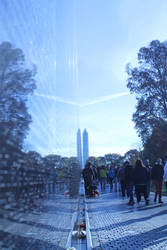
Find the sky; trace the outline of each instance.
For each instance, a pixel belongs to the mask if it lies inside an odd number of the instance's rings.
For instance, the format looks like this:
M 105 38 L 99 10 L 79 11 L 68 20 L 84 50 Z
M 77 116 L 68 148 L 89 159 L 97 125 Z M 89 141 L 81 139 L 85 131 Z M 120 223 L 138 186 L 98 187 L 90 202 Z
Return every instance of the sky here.
M 139 49 L 144 46 L 148 46 L 149 42 L 156 39 L 163 41 L 167 39 L 167 0 L 161 0 L 83 0 L 23 0 L 0 0 L 0 42 L 7 41 L 11 42 L 14 46 L 22 49 L 25 56 L 27 68 L 33 64 L 37 65 L 36 86 L 35 94 L 29 97 L 28 105 L 32 120 L 29 133 L 25 141 L 25 150 L 35 150 L 44 155 L 53 153 L 68 156 L 76 156 L 76 134 L 79 127 L 82 131 L 86 128 L 89 135 L 89 155 L 94 156 L 101 156 L 108 153 L 116 153 L 123 154 L 130 149 L 141 147 L 140 139 L 137 135 L 132 120 L 132 115 L 135 111 L 136 100 L 134 95 L 130 95 L 129 91 L 126 86 L 127 76 L 125 69 L 127 63 L 137 66 L 137 54 Z

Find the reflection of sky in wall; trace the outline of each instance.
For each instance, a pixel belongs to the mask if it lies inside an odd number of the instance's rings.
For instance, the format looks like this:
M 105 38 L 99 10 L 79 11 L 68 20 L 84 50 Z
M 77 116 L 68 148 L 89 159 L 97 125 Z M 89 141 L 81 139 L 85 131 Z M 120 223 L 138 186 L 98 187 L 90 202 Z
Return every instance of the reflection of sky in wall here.
M 166 29 L 166 22 L 167 0 L 146 0 L 103 0 L 51 0 L 0 0 L 0 42 L 8 40 L 24 51 L 28 65 L 32 63 L 37 64 L 37 88 L 36 95 L 30 98 L 29 106 L 33 121 L 27 142 L 34 149 L 42 153 L 56 153 L 64 155 L 75 155 L 76 132 L 79 125 L 83 131 L 85 127 L 89 133 L 90 155 L 101 155 L 114 152 L 123 153 L 139 142 L 131 120 L 132 114 L 135 110 L 135 98 L 127 94 L 125 66 L 128 61 L 135 64 L 137 51 L 141 47 L 148 44 L 153 39 L 165 40 L 167 36 Z
M 31 129 L 26 144 L 44 154 L 48 153 L 69 154 L 76 154 L 75 144 L 76 140 L 75 138 L 77 129 L 77 107 L 67 103 L 52 101 L 54 100 L 43 97 L 47 95 L 59 96 L 63 99 L 75 100 L 76 96 L 76 48 L 74 48 L 74 27 L 72 19 L 73 12 L 70 4 L 66 3 L 66 7 L 54 1 L 41 0 L 37 1 L 29 0 L 2 0 L 0 3 L 0 28 L 1 32 L 0 41 L 9 41 L 17 47 L 21 48 L 25 54 L 29 66 L 33 63 L 37 66 L 38 73 L 36 77 L 37 83 L 37 95 L 30 97 L 29 106 L 33 121 L 31 125 Z

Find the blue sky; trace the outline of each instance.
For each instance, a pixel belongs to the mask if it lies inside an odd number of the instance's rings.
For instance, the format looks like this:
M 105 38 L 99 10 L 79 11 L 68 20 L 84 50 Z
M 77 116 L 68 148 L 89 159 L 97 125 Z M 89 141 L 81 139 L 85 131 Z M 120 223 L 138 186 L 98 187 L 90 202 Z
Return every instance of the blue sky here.
M 124 153 L 131 148 L 139 147 L 140 141 L 134 129 L 134 125 L 131 120 L 133 112 L 135 112 L 135 97 L 130 95 L 126 86 L 126 79 L 125 66 L 129 62 L 136 66 L 137 51 L 143 46 L 147 46 L 151 40 L 158 39 L 162 41 L 167 40 L 167 0 L 161 0 L 88 0 L 24 0 L 0 0 L 0 42 L 9 41 L 23 50 L 26 57 L 27 66 L 35 63 L 39 72 L 36 77 L 37 89 L 35 95 L 29 98 L 29 108 L 33 121 L 25 144 L 28 149 L 34 149 L 43 154 L 55 153 L 63 155 L 76 155 L 76 133 L 79 126 L 82 130 L 86 128 L 89 134 L 90 155 L 103 155 L 107 153 Z

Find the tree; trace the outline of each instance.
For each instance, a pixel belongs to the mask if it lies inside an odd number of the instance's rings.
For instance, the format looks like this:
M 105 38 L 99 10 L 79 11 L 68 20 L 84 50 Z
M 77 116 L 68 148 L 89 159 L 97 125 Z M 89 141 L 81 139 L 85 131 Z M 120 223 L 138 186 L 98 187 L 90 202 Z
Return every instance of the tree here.
M 133 120 L 135 123 L 135 127 L 139 135 L 142 139 L 143 143 L 145 143 L 147 138 L 152 134 L 153 129 L 159 126 L 162 120 L 167 121 L 167 42 L 162 42 L 155 40 L 150 43 L 148 47 L 143 47 L 139 50 L 138 57 L 138 67 L 133 68 L 129 65 L 127 66 L 128 80 L 127 86 L 130 90 L 130 92 L 136 94 L 137 103 L 136 107 L 136 111 L 133 115 Z
M 12 147 L 20 149 L 22 148 L 23 141 L 28 131 L 29 125 L 31 121 L 31 117 L 28 112 L 26 104 L 28 96 L 28 94 L 32 94 L 34 89 L 36 88 L 35 81 L 34 77 L 36 73 L 35 66 L 31 69 L 27 69 L 25 65 L 25 59 L 22 50 L 14 47 L 11 43 L 7 42 L 0 43 L 0 129 L 0 137 L 1 139 L 0 144 L 0 148 Z
M 135 149 L 130 149 L 132 150 L 127 151 L 124 156 L 124 161 L 129 161 L 130 163 L 130 164 L 134 165 L 137 159 L 138 159 L 142 156 L 141 155 L 139 151 Z
M 44 161 L 42 157 L 38 152 L 34 151 L 30 151 L 24 155 L 26 155 L 26 160 L 28 165 L 32 167 L 34 166 L 36 167 L 44 165 Z
M 60 155 L 51 154 L 49 155 L 48 155 L 44 157 L 45 165 L 48 167 L 53 168 L 60 167 L 61 165 L 61 163 L 62 159 Z
M 166 138 L 167 134 L 167 123 L 165 122 L 161 122 L 159 125 L 159 127 L 154 128 L 151 135 L 148 137 L 144 145 L 144 151 L 143 153 L 145 158 L 148 158 L 153 164 L 159 157 L 163 159 L 167 154 L 167 142 Z
M 123 157 L 120 155 L 116 153 L 111 153 L 113 154 L 106 154 L 105 157 L 106 163 L 108 163 L 110 165 L 117 166 L 123 163 Z
M 93 166 L 97 167 L 98 165 L 98 158 L 93 156 L 90 156 L 88 159 L 88 160 Z

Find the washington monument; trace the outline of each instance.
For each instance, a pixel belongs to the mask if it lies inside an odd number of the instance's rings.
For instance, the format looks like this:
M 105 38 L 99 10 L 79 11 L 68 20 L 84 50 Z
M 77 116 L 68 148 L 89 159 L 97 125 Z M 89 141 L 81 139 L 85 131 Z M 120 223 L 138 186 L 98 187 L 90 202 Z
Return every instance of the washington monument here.
M 88 133 L 86 129 L 84 129 L 82 136 L 82 143 L 81 140 L 81 133 L 80 129 L 78 129 L 77 134 L 77 157 L 83 169 L 84 167 L 84 166 L 89 156 L 89 148 Z
M 88 137 L 88 133 L 86 129 L 84 129 L 83 134 L 83 168 L 89 156 L 89 148 Z
M 80 161 L 81 167 L 82 165 L 82 152 L 81 137 L 81 133 L 80 129 L 78 129 L 77 134 L 77 156 L 79 163 Z

